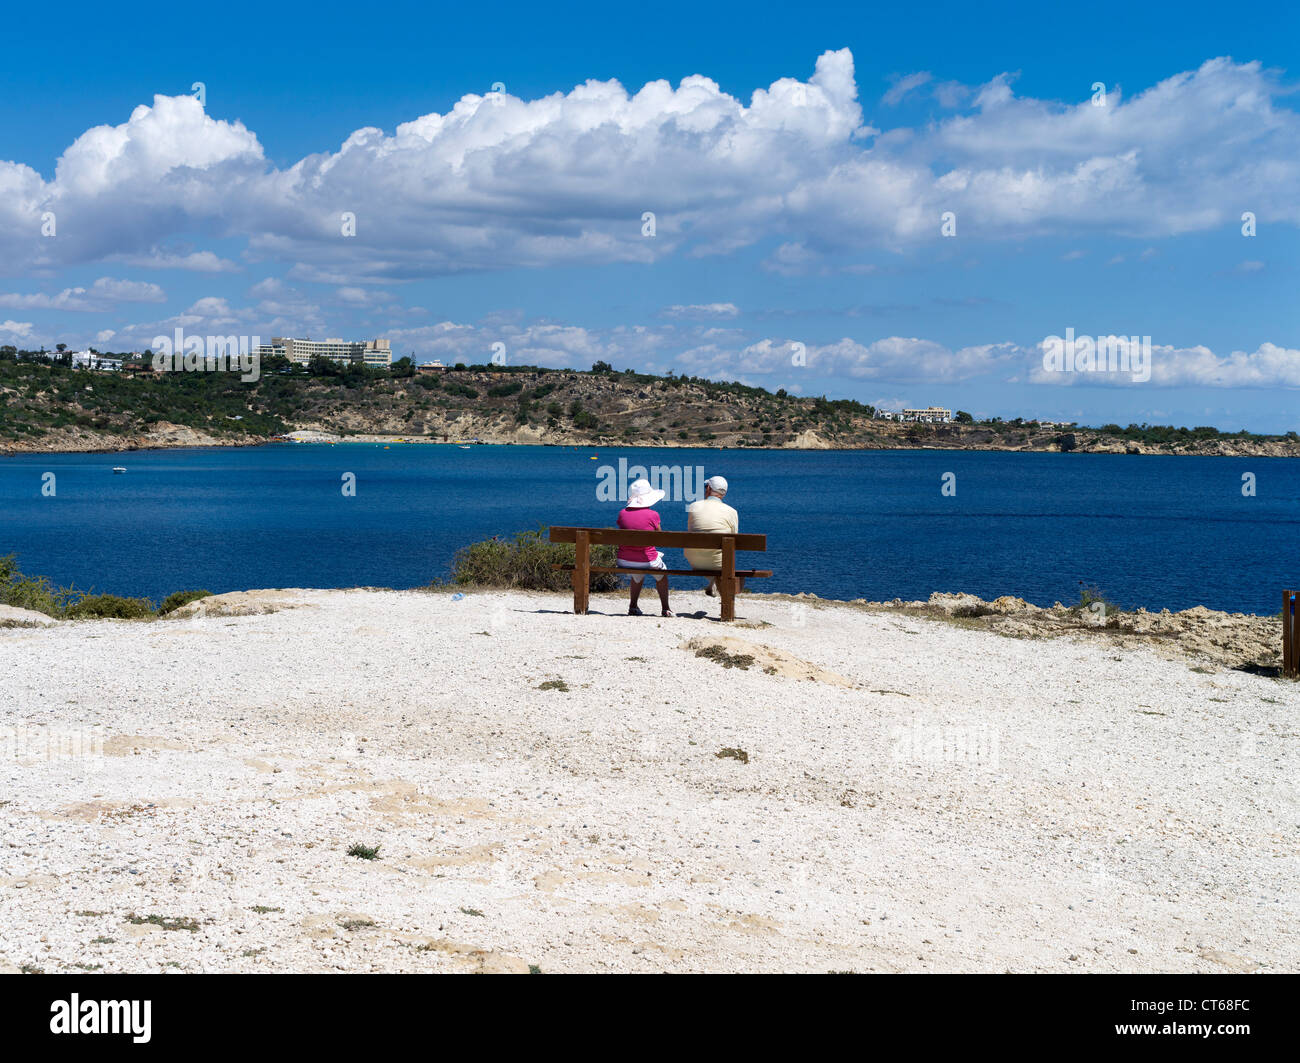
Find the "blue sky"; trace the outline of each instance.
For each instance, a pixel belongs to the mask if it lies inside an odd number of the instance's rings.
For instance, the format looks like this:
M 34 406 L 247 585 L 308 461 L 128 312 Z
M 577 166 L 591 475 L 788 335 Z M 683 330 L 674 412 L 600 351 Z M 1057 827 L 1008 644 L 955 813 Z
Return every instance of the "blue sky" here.
M 398 354 L 482 362 L 503 341 L 510 361 L 684 372 L 890 405 L 943 404 L 989 415 L 1201 424 L 1272 431 L 1299 429 L 1300 319 L 1297 309 L 1300 166 L 1296 8 L 1262 5 L 1226 18 L 1221 8 L 1182 4 L 1045 13 L 1040 6 L 662 5 L 640 13 L 603 5 L 459 7 L 295 8 L 234 4 L 211 7 L 135 4 L 130 19 L 97 5 L 10 14 L 0 105 L 0 342 L 142 350 L 159 333 L 390 337 Z M 1041 343 L 1065 332 L 1151 336 L 1152 378 L 1043 372 Z M 944 211 L 955 214 L 955 236 L 940 235 Z M 356 215 L 356 236 L 342 235 L 343 212 Z M 643 236 L 643 212 L 655 212 L 656 235 Z M 1255 214 L 1255 236 L 1242 235 L 1244 211 Z

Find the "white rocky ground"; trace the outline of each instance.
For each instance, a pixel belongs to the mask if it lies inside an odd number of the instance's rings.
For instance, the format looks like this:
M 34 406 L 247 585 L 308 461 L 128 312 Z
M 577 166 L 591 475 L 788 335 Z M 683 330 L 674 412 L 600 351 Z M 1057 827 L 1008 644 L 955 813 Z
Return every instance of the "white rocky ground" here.
M 1285 971 L 1300 965 L 1297 727 L 1300 684 L 1119 648 L 1103 638 L 1012 639 L 943 620 L 823 603 L 741 598 L 738 626 L 701 618 L 626 618 L 622 596 L 595 596 L 596 616 L 572 617 L 565 595 L 292 590 L 242 596 L 241 617 L 201 602 L 190 617 L 146 623 L 104 621 L 0 629 L 0 827 L 0 968 L 115 971 L 540 970 Z M 725 652 L 755 657 L 747 670 L 694 654 L 725 635 Z M 681 612 L 717 605 L 694 591 L 675 594 Z M 377 861 L 347 856 L 354 842 L 381 847 Z

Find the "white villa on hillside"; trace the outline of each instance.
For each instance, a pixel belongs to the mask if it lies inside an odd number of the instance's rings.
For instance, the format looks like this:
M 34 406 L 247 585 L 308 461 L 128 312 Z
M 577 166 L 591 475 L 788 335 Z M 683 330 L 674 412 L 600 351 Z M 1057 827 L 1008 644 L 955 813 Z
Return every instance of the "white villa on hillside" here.
M 122 358 L 101 355 L 89 350 L 77 352 L 70 352 L 71 362 L 71 368 L 93 369 L 109 371 L 120 371 L 122 367 Z

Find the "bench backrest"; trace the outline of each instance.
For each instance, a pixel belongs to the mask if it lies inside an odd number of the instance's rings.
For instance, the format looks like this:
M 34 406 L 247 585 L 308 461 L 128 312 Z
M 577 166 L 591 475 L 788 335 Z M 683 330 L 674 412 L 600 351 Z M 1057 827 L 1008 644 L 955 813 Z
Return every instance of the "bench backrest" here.
M 592 545 L 653 546 L 699 549 L 721 549 L 726 535 L 722 533 L 656 531 L 639 531 L 614 528 L 588 528 L 551 526 L 549 538 L 551 542 L 576 543 L 578 531 L 587 532 Z M 766 551 L 766 534 L 737 534 L 729 537 L 735 539 L 735 550 Z

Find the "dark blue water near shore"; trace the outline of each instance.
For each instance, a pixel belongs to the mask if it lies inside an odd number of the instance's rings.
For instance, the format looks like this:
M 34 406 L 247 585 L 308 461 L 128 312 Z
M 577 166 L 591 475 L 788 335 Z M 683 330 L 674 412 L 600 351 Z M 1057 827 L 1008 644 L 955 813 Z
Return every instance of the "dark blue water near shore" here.
M 157 598 L 177 589 L 203 587 L 215 592 L 258 587 L 417 586 L 446 573 L 454 550 L 469 542 L 547 523 L 610 525 L 620 506 L 596 501 L 597 469 L 625 457 L 631 464 L 699 466 L 728 478 L 743 530 L 768 533 L 769 552 L 741 559 L 776 571 L 764 588 L 840 598 L 925 598 L 934 590 L 964 590 L 989 598 L 1011 593 L 1041 604 L 1077 601 L 1080 582 L 1097 585 L 1124 606 L 1183 608 L 1198 604 L 1238 611 L 1277 613 L 1281 588 L 1300 584 L 1300 462 L 1287 459 L 1111 456 L 934 451 L 738 451 L 404 445 L 345 444 L 132 452 L 124 454 L 25 455 L 0 459 L 0 554 L 17 553 L 23 570 L 84 588 Z M 683 502 L 658 505 L 666 529 L 685 529 Z M 340 491 L 345 471 L 356 474 L 355 498 Z M 1257 495 L 1242 496 L 1242 474 L 1257 477 Z M 55 473 L 55 497 L 41 495 L 44 472 Z M 956 496 L 940 493 L 947 472 L 955 474 Z

